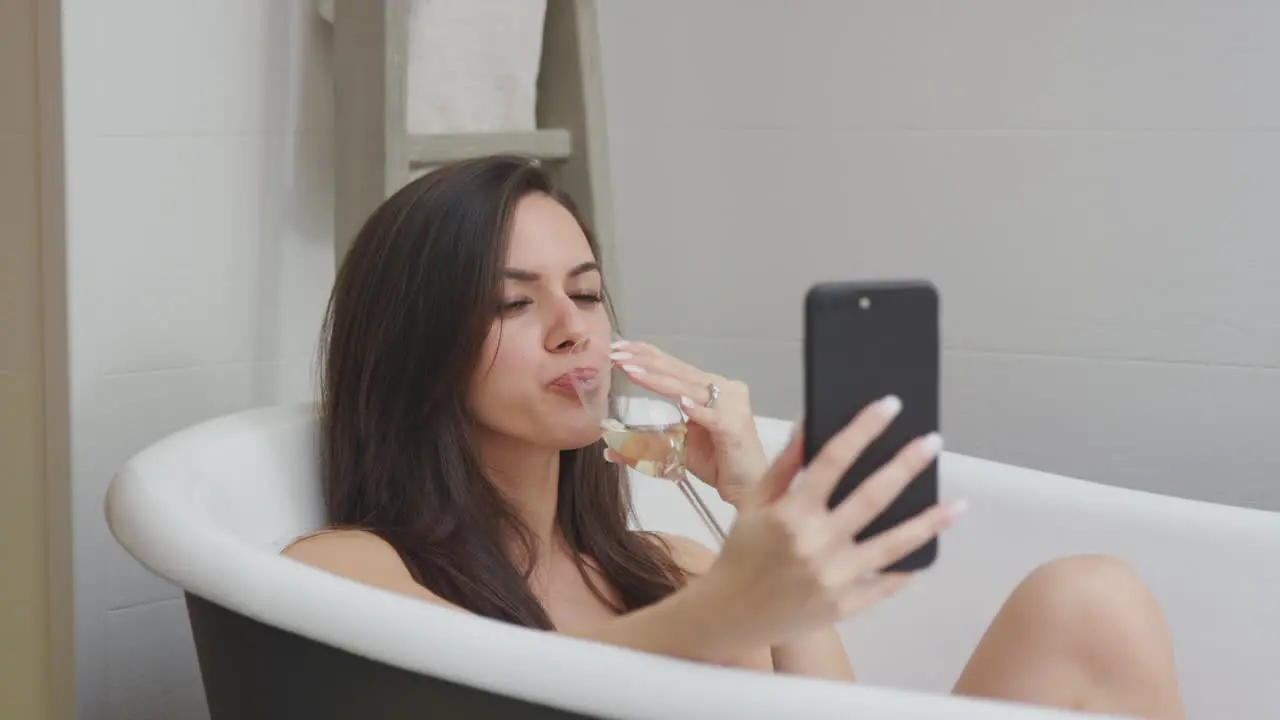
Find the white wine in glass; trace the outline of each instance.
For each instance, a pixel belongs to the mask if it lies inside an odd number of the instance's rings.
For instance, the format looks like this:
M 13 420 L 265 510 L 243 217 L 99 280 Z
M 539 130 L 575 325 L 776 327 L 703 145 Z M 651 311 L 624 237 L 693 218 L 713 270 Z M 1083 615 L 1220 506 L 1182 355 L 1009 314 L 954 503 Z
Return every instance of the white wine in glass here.
M 604 439 L 607 445 L 639 472 L 652 477 L 679 481 L 685 473 L 684 463 L 687 428 L 685 422 L 651 425 L 626 425 L 616 419 L 608 418 L 601 422 L 604 432 Z

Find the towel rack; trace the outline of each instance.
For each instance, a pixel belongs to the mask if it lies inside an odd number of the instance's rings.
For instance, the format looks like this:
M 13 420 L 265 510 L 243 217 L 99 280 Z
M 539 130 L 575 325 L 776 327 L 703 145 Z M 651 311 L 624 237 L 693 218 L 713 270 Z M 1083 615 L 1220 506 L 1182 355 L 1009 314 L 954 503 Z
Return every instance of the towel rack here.
M 362 223 L 386 197 L 407 183 L 413 169 L 496 153 L 519 153 L 540 159 L 552 169 L 562 187 L 572 195 L 604 250 L 606 279 L 616 277 L 612 262 L 612 212 L 607 153 L 596 0 L 547 0 L 537 87 L 536 112 L 537 130 L 524 132 L 412 135 L 407 132 L 406 117 L 408 23 L 410 0 L 336 0 L 334 10 L 335 174 L 335 258 L 340 263 Z

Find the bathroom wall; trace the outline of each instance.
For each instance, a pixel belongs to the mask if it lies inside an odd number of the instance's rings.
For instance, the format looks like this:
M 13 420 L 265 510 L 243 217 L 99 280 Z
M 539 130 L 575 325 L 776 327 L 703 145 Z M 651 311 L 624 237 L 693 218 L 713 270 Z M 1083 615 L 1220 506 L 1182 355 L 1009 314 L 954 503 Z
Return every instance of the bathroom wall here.
M 944 313 L 943 432 L 953 450 L 1121 485 L 1209 500 L 1280 509 L 1280 458 L 1272 450 L 1280 405 L 1280 313 L 1274 295 L 1280 276 L 1280 95 L 1273 90 L 1280 59 L 1280 3 L 1045 1 L 733 0 L 655 1 L 601 4 L 601 26 L 624 303 L 631 334 L 646 336 L 704 366 L 750 381 L 760 411 L 790 417 L 801 412 L 801 299 L 809 284 L 820 279 L 924 275 L 940 286 Z
M 332 33 L 307 0 L 184 0 L 180 2 L 65 0 L 63 9 L 67 188 L 67 255 L 75 541 L 77 669 L 80 719 L 141 720 L 206 717 L 183 604 L 176 589 L 153 578 L 119 549 L 105 527 L 102 502 L 111 475 L 130 455 L 167 433 L 203 419 L 255 405 L 310 398 L 316 332 L 332 277 L 331 103 L 328 42 Z
M 623 294 L 628 328 L 706 366 L 750 380 L 760 410 L 785 416 L 799 412 L 800 297 L 810 281 L 833 276 L 927 275 L 939 282 L 945 301 L 945 430 L 953 449 L 1142 488 L 1280 508 L 1266 428 L 1280 399 L 1280 337 L 1268 314 L 1280 247 L 1275 242 L 1279 103 L 1267 76 L 1280 59 L 1280 10 L 1260 3 L 918 2 L 843 0 L 652 0 L 599 4 Z M 175 589 L 152 578 L 116 548 L 102 520 L 102 496 L 113 471 L 145 444 L 194 421 L 253 405 L 310 397 L 314 335 L 332 275 L 329 30 L 307 0 L 184 0 L 180 2 L 63 0 L 71 408 L 79 718 L 129 720 L 205 717 L 185 611 Z M 0 140 L 0 150 L 25 158 L 21 141 Z

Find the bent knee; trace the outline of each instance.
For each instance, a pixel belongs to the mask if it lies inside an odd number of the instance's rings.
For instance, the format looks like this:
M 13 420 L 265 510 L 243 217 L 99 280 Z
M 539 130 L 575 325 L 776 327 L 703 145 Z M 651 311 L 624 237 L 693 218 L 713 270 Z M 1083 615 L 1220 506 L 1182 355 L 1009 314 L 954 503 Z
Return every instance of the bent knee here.
M 1031 596 L 1037 603 L 1059 612 L 1071 615 L 1102 613 L 1107 616 L 1134 610 L 1148 610 L 1152 600 L 1151 595 L 1134 569 L 1122 560 L 1107 555 L 1079 555 L 1055 559 L 1036 568 L 1021 584 L 1018 591 Z
M 1055 559 L 1038 566 L 1023 582 L 1028 585 L 1040 586 L 1057 594 L 1069 593 L 1078 600 L 1095 601 L 1127 592 L 1145 593 L 1146 589 L 1135 570 L 1123 560 L 1107 555 L 1074 555 Z
M 1149 645 L 1154 635 L 1164 635 L 1163 619 L 1155 599 L 1134 569 L 1122 560 L 1104 555 L 1082 555 L 1060 558 L 1041 565 L 1028 575 L 1011 598 L 1011 602 L 1021 602 L 1037 623 L 1042 623 L 1065 639 L 1084 642 L 1096 647 L 1099 641 L 1113 649 L 1134 644 Z

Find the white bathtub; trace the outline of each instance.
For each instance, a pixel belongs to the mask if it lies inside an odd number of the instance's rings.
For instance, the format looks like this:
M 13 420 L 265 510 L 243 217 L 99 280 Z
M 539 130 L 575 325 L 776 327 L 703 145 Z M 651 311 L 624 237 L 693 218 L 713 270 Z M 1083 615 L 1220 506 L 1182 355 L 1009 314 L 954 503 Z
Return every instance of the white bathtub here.
M 1161 600 L 1172 625 L 1182 686 L 1191 718 L 1280 718 L 1280 696 L 1271 685 L 1280 666 L 1280 515 L 1146 494 L 947 453 L 941 459 L 942 493 L 969 499 L 972 512 L 943 538 L 939 563 L 896 597 L 840 627 L 861 680 L 855 685 L 710 667 L 498 623 L 364 586 L 278 556 L 287 541 L 321 525 L 323 516 L 313 451 L 314 411 L 310 405 L 256 410 L 212 420 L 165 438 L 134 457 L 113 480 L 105 508 L 114 537 L 142 564 L 185 590 L 213 720 L 277 717 L 338 718 L 462 717 L 761 718 L 827 717 L 892 719 L 1073 717 L 1077 715 L 943 695 L 1008 592 L 1032 567 L 1059 555 L 1100 552 L 1119 556 L 1135 567 Z M 646 527 L 690 534 L 711 544 L 707 533 L 675 487 L 643 477 L 633 477 L 639 520 Z M 762 417 L 758 421 L 769 452 L 777 452 L 789 436 L 790 423 Z M 729 524 L 733 512 L 707 491 L 704 496 Z

